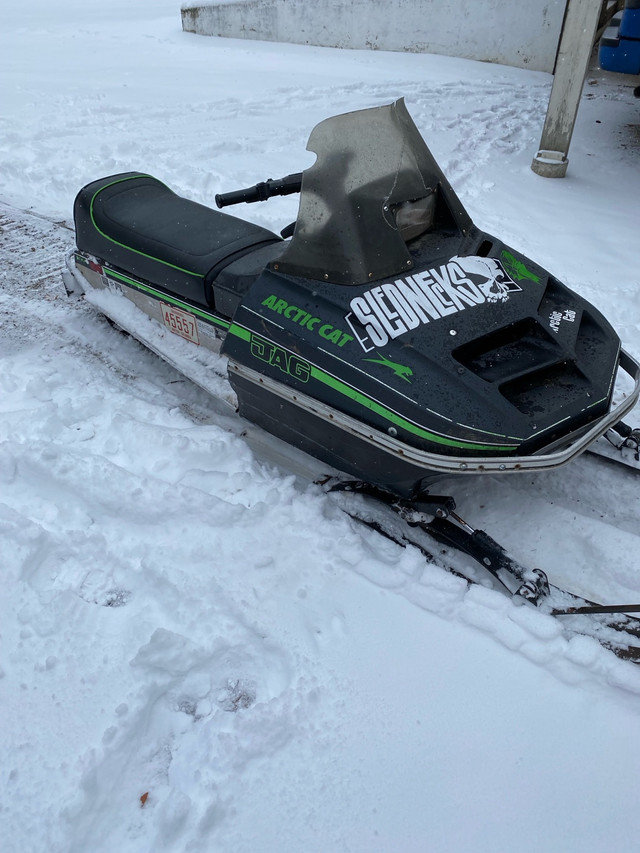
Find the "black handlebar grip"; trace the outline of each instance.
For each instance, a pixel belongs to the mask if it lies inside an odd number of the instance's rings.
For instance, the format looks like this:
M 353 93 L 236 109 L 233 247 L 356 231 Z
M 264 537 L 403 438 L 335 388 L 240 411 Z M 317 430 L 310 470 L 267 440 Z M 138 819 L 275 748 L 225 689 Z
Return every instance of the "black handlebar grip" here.
M 251 203 L 261 200 L 257 193 L 257 184 L 256 186 L 240 190 L 232 191 L 226 193 L 216 194 L 215 201 L 218 208 L 222 208 L 226 206 L 242 203 Z
M 302 180 L 302 173 L 295 173 L 276 180 L 270 178 L 265 182 L 261 182 L 252 187 L 215 195 L 215 201 L 218 208 L 241 203 L 252 203 L 266 200 L 273 196 L 290 194 L 300 192 Z

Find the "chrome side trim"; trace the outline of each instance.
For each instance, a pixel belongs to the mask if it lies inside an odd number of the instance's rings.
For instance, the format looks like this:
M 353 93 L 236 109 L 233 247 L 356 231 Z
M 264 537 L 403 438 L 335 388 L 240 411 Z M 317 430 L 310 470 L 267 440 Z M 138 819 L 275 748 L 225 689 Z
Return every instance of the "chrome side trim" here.
M 376 449 L 432 472 L 455 475 L 487 473 L 498 474 L 551 470 L 568 463 L 585 451 L 592 443 L 626 415 L 635 404 L 640 394 L 640 366 L 626 351 L 620 351 L 619 366 L 634 382 L 634 388 L 622 402 L 612 406 L 608 413 L 585 432 L 583 427 L 575 433 L 573 438 L 569 435 L 562 440 L 562 448 L 556 451 L 525 456 L 500 457 L 496 456 L 478 457 L 446 456 L 425 451 L 412 447 L 381 431 L 371 427 L 312 398 L 235 361 L 229 361 L 229 372 L 254 384 L 326 422 L 341 429 Z

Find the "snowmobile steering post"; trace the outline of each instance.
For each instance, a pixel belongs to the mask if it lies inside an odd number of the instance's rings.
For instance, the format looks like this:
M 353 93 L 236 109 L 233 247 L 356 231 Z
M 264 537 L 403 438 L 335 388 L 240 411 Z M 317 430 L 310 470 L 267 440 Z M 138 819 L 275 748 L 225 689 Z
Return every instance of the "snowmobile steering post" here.
M 301 192 L 302 173 L 294 173 L 279 179 L 269 179 L 247 188 L 215 195 L 215 201 L 218 208 L 241 203 L 253 203 L 266 200 L 274 196 L 282 196 Z

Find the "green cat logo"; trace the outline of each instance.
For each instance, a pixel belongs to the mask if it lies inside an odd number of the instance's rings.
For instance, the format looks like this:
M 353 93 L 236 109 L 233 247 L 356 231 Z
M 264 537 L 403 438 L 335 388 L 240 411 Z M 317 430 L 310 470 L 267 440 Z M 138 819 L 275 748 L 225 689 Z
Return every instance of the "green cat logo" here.
M 413 375 L 413 371 L 410 367 L 399 364 L 390 360 L 377 352 L 378 358 L 376 359 L 371 358 L 363 360 L 365 361 L 382 365 L 391 369 L 395 375 L 411 384 L 409 377 Z
M 528 279 L 537 283 L 540 281 L 540 277 L 528 270 L 525 264 L 508 251 L 504 250 L 501 254 L 501 259 L 505 269 L 511 278 L 519 280 Z

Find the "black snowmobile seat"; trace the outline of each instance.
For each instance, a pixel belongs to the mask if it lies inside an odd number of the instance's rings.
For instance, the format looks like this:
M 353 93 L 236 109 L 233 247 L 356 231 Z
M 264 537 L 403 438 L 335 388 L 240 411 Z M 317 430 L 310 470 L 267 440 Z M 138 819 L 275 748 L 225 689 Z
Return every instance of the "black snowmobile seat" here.
M 87 185 L 77 195 L 74 206 L 77 248 L 151 283 L 200 304 L 213 307 L 213 283 L 220 271 L 232 262 L 261 247 L 282 242 L 280 237 L 264 228 L 178 196 L 159 180 L 141 173 L 131 172 L 102 178 Z

